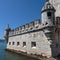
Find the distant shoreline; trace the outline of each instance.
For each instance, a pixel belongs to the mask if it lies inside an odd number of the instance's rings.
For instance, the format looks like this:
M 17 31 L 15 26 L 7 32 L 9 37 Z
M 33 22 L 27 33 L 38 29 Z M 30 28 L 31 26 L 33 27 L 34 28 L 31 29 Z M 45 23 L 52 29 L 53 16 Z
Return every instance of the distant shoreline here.
M 7 40 L 0 40 L 0 42 L 5 42 Z

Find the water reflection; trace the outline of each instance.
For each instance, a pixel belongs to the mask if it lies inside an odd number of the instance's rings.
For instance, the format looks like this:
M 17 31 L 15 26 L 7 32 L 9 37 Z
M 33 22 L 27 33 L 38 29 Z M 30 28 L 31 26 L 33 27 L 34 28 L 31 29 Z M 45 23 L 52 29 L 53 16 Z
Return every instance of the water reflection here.
M 29 58 L 25 56 L 21 55 L 14 54 L 10 52 L 8 52 L 4 50 L 6 47 L 6 42 L 0 42 L 0 60 L 34 60 L 36 59 Z
M 9 60 L 7 59 L 12 60 L 34 60 L 36 59 L 32 59 L 24 56 L 11 53 L 9 53 L 7 52 L 6 56 L 6 60 Z

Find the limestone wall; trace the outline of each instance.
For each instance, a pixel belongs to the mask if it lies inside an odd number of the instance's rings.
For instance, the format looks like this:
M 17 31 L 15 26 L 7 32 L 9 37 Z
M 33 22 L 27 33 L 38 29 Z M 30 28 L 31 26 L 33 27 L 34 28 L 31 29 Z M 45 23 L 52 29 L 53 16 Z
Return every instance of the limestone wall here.
M 45 35 L 43 31 L 35 31 L 37 32 L 32 32 L 27 34 L 19 35 L 11 37 L 9 37 L 9 41 L 8 40 L 7 48 L 10 49 L 21 51 L 26 52 L 29 54 L 32 54 L 30 53 L 39 55 L 44 54 L 45 56 L 49 56 L 50 57 L 51 56 L 51 52 L 50 43 L 47 39 L 47 37 Z M 36 46 L 34 47 L 30 46 L 32 45 L 31 42 L 36 42 Z M 26 46 L 23 46 L 23 42 L 26 42 Z M 17 42 L 20 42 L 20 45 L 17 46 Z M 9 45 L 9 43 L 10 41 L 11 43 L 11 45 Z M 14 46 L 12 43 L 15 42 Z
M 10 31 L 9 32 L 9 37 L 17 35 L 21 34 L 19 35 L 23 34 L 33 31 L 37 30 L 41 28 L 40 19 L 37 19 L 37 20 L 26 24 L 16 28 Z

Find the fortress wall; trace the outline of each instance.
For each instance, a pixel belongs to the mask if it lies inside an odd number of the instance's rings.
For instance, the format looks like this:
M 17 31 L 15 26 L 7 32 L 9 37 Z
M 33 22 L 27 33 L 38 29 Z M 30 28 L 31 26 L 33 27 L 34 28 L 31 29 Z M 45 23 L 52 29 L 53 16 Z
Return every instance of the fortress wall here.
M 10 37 L 9 38 L 8 44 L 7 45 L 7 49 L 11 49 L 19 51 L 28 52 L 26 53 L 31 54 L 31 53 L 34 54 L 38 54 L 36 55 L 43 54 L 47 56 L 51 56 L 51 52 L 50 43 L 47 39 L 47 38 L 44 33 L 43 31 L 36 31 L 38 32 L 34 32 L 26 34 L 16 36 Z M 31 46 L 31 42 L 36 42 L 36 46 L 34 47 Z M 23 43 L 24 42 L 26 42 L 26 46 L 24 48 Z M 17 46 L 17 42 L 20 42 L 20 45 Z M 12 42 L 15 42 L 14 46 L 13 44 L 12 46 Z M 11 45 L 9 45 L 9 42 L 11 42 Z

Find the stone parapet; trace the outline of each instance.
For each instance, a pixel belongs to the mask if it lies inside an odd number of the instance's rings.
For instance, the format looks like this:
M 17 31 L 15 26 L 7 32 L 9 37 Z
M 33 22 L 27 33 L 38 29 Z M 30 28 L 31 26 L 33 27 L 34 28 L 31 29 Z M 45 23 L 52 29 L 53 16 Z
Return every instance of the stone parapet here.
M 39 30 L 41 25 L 40 24 L 40 19 L 39 19 L 35 21 L 22 26 L 18 27 L 14 29 L 9 32 L 9 36 L 13 36 L 16 35 L 21 34 L 32 31 Z

